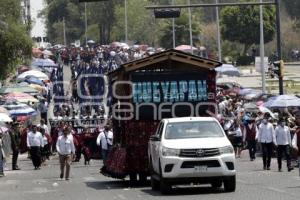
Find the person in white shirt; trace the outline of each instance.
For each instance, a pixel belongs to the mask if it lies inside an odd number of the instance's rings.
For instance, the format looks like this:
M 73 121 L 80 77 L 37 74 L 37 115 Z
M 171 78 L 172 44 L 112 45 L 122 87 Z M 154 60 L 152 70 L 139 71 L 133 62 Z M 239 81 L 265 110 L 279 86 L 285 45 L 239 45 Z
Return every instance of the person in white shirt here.
M 294 168 L 291 167 L 290 148 L 292 145 L 291 136 L 290 132 L 289 127 L 285 125 L 285 120 L 281 118 L 278 122 L 278 125 L 275 130 L 275 134 L 277 146 L 277 151 L 278 167 L 278 171 L 281 172 L 282 170 L 282 159 L 283 155 L 282 155 L 284 152 L 287 162 L 287 168 L 289 172 Z
M 45 123 L 45 121 L 46 120 L 42 119 L 40 120 L 40 124 L 38 124 L 38 128 L 39 127 L 45 130 L 45 135 L 46 133 L 49 137 L 50 135 L 50 133 L 48 127 Z
M 259 130 L 257 135 L 257 139 L 259 143 L 261 143 L 262 150 L 263 156 L 263 169 L 266 170 L 270 170 L 271 161 L 273 146 L 273 142 L 277 147 L 276 141 L 274 128 L 272 124 L 268 121 L 269 117 L 270 117 L 268 113 L 265 113 L 264 118 L 262 121 L 262 122 L 259 127 Z
M 35 169 L 35 170 L 40 169 L 41 163 L 41 148 L 45 147 L 44 146 L 43 137 L 41 133 L 37 131 L 37 126 L 35 125 L 32 126 L 32 131 L 29 131 L 28 135 L 27 133 L 27 146 L 29 149 L 33 165 L 34 165 Z
M 101 131 L 97 138 L 97 145 L 100 146 L 101 144 L 101 153 L 103 161 L 104 166 L 105 165 L 107 158 L 108 155 L 110 151 L 113 144 L 113 134 L 111 130 L 110 132 L 110 126 L 108 125 L 106 125 L 103 131 Z
M 296 155 L 297 153 L 298 161 L 298 165 L 300 166 L 300 111 L 299 111 L 295 114 L 295 118 L 296 126 L 298 126 L 294 128 L 296 129 L 295 131 L 292 142 L 293 150 L 294 148 Z M 299 168 L 299 177 L 300 175 L 300 167 Z
M 234 140 L 233 144 L 235 152 L 236 158 L 240 158 L 242 150 L 243 144 L 243 133 L 241 129 L 241 126 L 237 120 L 236 120 L 234 124 L 233 131 L 234 136 Z
M 63 131 L 63 135 L 59 136 L 56 144 L 56 148 L 59 155 L 60 165 L 60 177 L 61 179 L 64 178 L 64 174 L 65 174 L 65 179 L 68 180 L 69 180 L 70 169 L 71 163 L 75 154 L 75 148 L 74 144 L 73 137 L 70 137 L 71 129 L 68 127 L 66 127 Z M 66 173 L 63 172 L 65 172 L 65 166 L 66 168 Z

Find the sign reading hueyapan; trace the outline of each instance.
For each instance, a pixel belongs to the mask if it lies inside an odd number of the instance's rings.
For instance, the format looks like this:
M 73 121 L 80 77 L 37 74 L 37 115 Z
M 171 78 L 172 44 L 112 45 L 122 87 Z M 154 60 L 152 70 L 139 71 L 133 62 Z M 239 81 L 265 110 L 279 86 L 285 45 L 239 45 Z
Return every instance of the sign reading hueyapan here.
M 207 89 L 207 80 L 178 80 L 176 81 L 161 81 L 133 82 L 133 103 L 148 103 L 152 102 L 152 103 L 175 102 L 199 102 L 206 101 L 211 98 L 214 98 L 208 94 Z

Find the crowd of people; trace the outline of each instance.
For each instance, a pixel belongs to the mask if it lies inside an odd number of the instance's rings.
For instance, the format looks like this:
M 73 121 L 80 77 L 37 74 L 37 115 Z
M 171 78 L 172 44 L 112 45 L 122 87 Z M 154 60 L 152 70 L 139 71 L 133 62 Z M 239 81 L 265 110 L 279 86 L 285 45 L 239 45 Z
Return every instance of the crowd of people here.
M 110 126 L 102 126 L 86 127 L 77 123 L 78 119 L 94 123 L 108 117 L 104 107 L 109 105 L 109 101 L 102 105 L 96 103 L 103 100 L 99 97 L 104 94 L 105 88 L 104 80 L 96 77 L 84 77 L 88 74 L 102 75 L 118 68 L 122 63 L 141 58 L 161 50 L 142 48 L 130 49 L 117 46 L 91 46 L 87 48 L 52 49 L 53 54 L 58 56 L 52 58 L 59 63 L 64 61 L 65 65 L 61 64 L 53 70 L 50 76 L 51 83 L 47 95 L 46 101 L 42 101 L 39 107 L 41 118 L 40 124 L 26 124 L 21 126 L 15 121 L 8 125 L 10 135 L 0 134 L 0 176 L 4 174 L 5 159 L 10 154 L 8 144 L 12 150 L 12 170 L 19 170 L 18 161 L 19 151 L 24 152 L 28 150 L 35 170 L 40 169 L 52 155 L 58 153 L 60 164 L 60 178 L 69 179 L 71 161 L 80 161 L 82 153 L 84 157 L 85 164 L 89 164 L 90 159 L 102 157 L 104 164 L 113 143 L 113 134 Z M 287 161 L 287 170 L 291 171 L 293 167 L 290 160 L 300 157 L 300 111 L 295 109 L 278 110 L 278 115 L 276 119 L 268 113 L 259 112 L 249 112 L 244 109 L 245 101 L 238 97 L 228 97 L 218 93 L 218 103 L 219 113 L 216 117 L 220 122 L 234 147 L 237 159 L 241 157 L 241 152 L 245 149 L 249 149 L 249 157 L 252 162 L 256 159 L 257 147 L 261 147 L 263 166 L 264 170 L 271 170 L 271 160 L 275 149 L 277 153 L 278 171 L 282 171 L 282 159 L 284 154 Z M 64 79 L 63 68 L 70 66 L 71 75 L 71 87 L 66 92 L 63 83 Z M 53 101 L 54 105 L 54 117 L 48 121 L 48 105 Z M 78 104 L 87 103 L 87 106 L 78 108 Z M 91 96 L 96 98 L 85 98 Z M 82 80 L 78 81 L 79 76 Z M 7 139 L 9 135 L 9 143 Z
M 297 159 L 299 152 L 299 143 L 297 143 L 297 139 L 300 135 L 300 110 L 297 108 L 285 109 L 277 110 L 277 115 L 272 115 L 268 112 L 264 113 L 260 111 L 255 112 L 246 110 L 242 107 L 246 102 L 240 98 L 225 97 L 221 95 L 219 98 L 219 114 L 217 117 L 224 129 L 234 147 L 237 159 L 241 157 L 241 152 L 246 148 L 249 152 L 250 161 L 256 160 L 257 151 L 257 147 L 260 147 L 263 161 L 263 170 L 271 170 L 271 159 L 275 152 L 277 155 L 278 171 L 282 172 L 282 160 L 285 155 L 287 163 L 287 170 L 290 171 L 294 168 L 291 163 L 291 159 Z

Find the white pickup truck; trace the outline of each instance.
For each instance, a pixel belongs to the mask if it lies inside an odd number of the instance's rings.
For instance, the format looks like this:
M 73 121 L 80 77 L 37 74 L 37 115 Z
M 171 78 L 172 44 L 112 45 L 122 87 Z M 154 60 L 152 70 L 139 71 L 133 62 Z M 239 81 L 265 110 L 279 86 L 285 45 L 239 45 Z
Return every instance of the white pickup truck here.
M 231 192 L 235 191 L 236 185 L 236 180 L 235 157 L 233 148 L 230 142 L 227 138 L 220 124 L 214 118 L 206 117 L 186 117 L 182 118 L 163 119 L 160 123 L 155 134 L 150 139 L 148 147 L 149 164 L 151 175 L 151 185 L 153 190 L 159 190 L 163 193 L 168 193 L 172 190 L 172 185 L 196 183 L 197 184 L 211 184 L 213 188 L 220 188 L 224 182 L 224 188 L 226 192 Z

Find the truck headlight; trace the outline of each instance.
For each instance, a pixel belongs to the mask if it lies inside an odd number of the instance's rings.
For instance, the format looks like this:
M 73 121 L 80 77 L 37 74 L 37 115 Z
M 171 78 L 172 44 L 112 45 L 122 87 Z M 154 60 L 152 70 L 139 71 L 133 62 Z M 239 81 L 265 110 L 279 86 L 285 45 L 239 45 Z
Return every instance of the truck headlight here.
M 233 154 L 234 152 L 234 150 L 232 146 L 227 146 L 219 148 L 220 154 Z
M 179 156 L 180 152 L 180 149 L 175 149 L 163 147 L 162 150 L 162 155 L 167 157 L 171 156 L 170 157 L 174 156 L 173 157 Z

